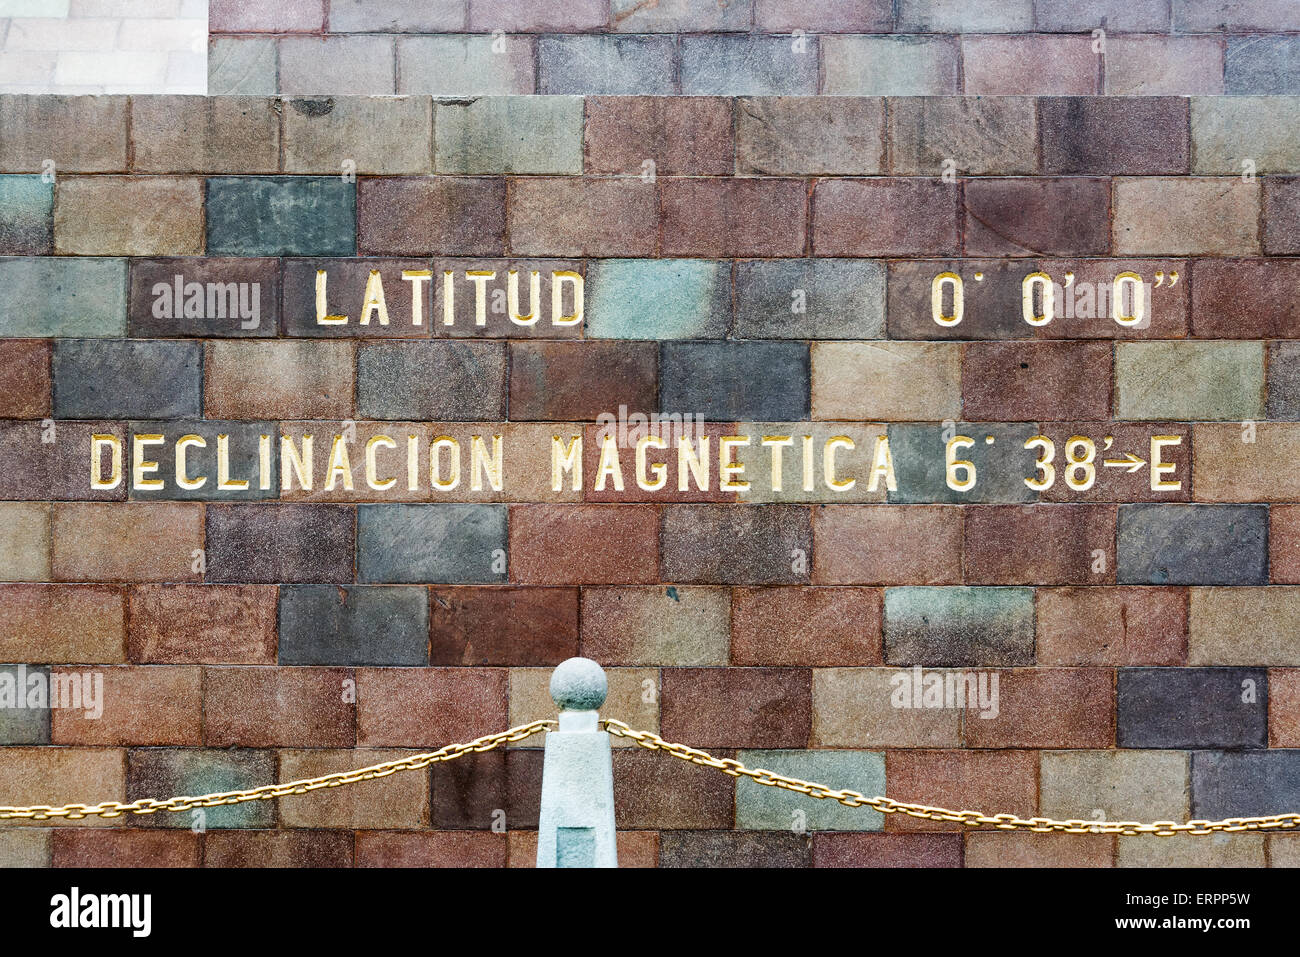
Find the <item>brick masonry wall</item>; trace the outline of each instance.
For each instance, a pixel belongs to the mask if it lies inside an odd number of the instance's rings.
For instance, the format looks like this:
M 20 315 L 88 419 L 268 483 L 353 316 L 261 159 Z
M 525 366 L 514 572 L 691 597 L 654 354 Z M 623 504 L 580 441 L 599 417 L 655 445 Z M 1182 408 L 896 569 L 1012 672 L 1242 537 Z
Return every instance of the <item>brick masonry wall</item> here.
M 345 769 L 550 715 L 549 668 L 580 652 L 610 668 L 609 715 L 748 763 L 902 800 L 1029 814 L 1151 820 L 1269 813 L 1300 808 L 1300 479 L 1300 312 L 1296 305 L 1300 98 L 477 98 L 2 98 L 0 110 L 0 670 L 16 675 L 102 673 L 104 712 L 97 720 L 67 708 L 0 708 L 0 793 L 6 803 L 89 801 L 229 789 Z M 281 802 L 211 810 L 202 834 L 185 817 L 0 829 L 0 862 L 19 864 L 529 864 L 534 846 L 542 752 L 518 746 L 445 767 Z M 1300 862 L 1300 837 L 1254 833 L 1191 840 L 970 832 L 813 802 L 623 747 L 614 759 L 624 864 L 1279 865 Z M 749 490 L 645 491 L 596 487 L 595 420 L 620 408 L 702 414 L 715 445 L 726 435 L 848 436 L 838 474 L 858 479 L 851 491 L 805 490 L 792 446 L 779 492 L 764 481 L 768 458 L 749 458 Z M 426 283 L 419 327 L 401 270 L 489 270 L 582 273 L 587 312 L 582 326 L 512 325 L 491 299 L 480 327 L 465 282 L 446 329 L 440 283 Z M 507 487 L 375 491 L 364 479 L 365 450 L 376 435 L 458 438 L 502 433 L 511 469 Z M 999 677 L 1000 711 L 891 706 L 892 680 L 916 667 Z M 1148 474 L 1101 467 L 1088 489 L 1067 486 L 1067 441 L 1078 434 L 1148 458 L 1153 433 L 1181 439 L 1164 451 L 1182 487 L 1153 491 Z M 127 482 L 93 491 L 87 476 L 91 436 L 155 434 L 162 490 Z M 159 304 L 178 274 L 187 282 L 259 284 L 255 316 L 167 318 Z M 258 437 L 316 435 L 314 488 L 256 482 Z M 1149 320 L 1126 328 L 1084 303 L 1123 270 L 1151 283 Z M 1038 270 L 1056 279 L 1075 313 L 1035 327 L 1022 319 L 1022 277 Z M 549 485 L 551 435 L 588 435 L 582 488 Z M 979 483 L 965 494 L 944 483 L 944 438 L 969 433 Z M 962 277 L 966 315 L 953 327 L 931 319 L 932 278 L 945 271 Z M 370 270 L 385 280 L 391 324 L 357 322 Z M 876 437 L 889 437 L 898 489 L 867 487 Z M 1033 490 L 1038 451 L 1023 444 L 1038 432 L 1055 442 L 1057 481 Z M 177 487 L 175 438 L 193 434 L 187 473 L 212 476 L 197 490 Z M 352 489 L 324 474 L 335 433 L 350 451 Z M 252 479 L 244 491 L 217 488 L 218 436 L 227 436 L 231 475 Z M 352 321 L 318 326 L 314 275 L 330 276 L 326 307 Z
M 1191 95 L 1300 93 L 1300 8 L 1288 0 L 859 0 L 317 0 L 265 4 L 242 0 L 210 0 L 209 92 L 215 94 L 429 94 L 446 96 L 522 94 L 851 95 Z

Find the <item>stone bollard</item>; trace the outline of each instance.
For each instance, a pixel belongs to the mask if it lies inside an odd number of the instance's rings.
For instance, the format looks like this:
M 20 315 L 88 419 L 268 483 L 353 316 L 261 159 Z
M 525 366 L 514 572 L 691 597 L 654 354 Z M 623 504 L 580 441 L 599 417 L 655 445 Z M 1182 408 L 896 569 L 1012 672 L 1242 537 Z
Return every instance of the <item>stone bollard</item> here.
M 617 867 L 611 748 L 609 734 L 600 729 L 597 710 L 606 700 L 607 682 L 602 666 L 587 658 L 575 657 L 562 662 L 554 671 L 549 690 L 559 712 L 558 729 L 546 734 L 536 867 Z

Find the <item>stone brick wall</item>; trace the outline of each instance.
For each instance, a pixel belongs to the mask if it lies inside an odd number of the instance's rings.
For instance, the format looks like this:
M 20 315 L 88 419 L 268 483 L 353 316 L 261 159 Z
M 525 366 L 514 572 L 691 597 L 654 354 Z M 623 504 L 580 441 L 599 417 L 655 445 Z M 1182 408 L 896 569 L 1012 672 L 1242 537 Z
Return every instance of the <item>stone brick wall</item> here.
M 1296 305 L 1300 98 L 482 98 L 455 102 L 416 98 L 0 98 L 0 673 L 103 677 L 101 717 L 66 708 L 0 708 L 0 794 L 6 803 L 89 801 L 223 790 L 350 768 L 549 715 L 549 668 L 579 652 L 610 667 L 609 715 L 742 761 L 897 799 L 990 811 L 1145 820 L 1269 813 L 1300 807 L 1300 477 L 1300 314 Z M 0 861 L 35 864 L 529 864 L 542 752 L 520 746 L 441 768 L 284 801 L 210 810 L 201 834 L 188 817 L 0 829 Z M 1285 864 L 1300 861 L 1300 837 L 1249 833 L 1195 840 L 969 832 L 806 801 L 634 748 L 614 755 L 625 864 Z M 663 491 L 598 484 L 597 418 L 620 411 L 700 414 L 714 447 L 742 435 L 749 488 L 678 491 L 676 458 Z M 496 435 L 506 443 L 507 486 L 372 486 L 364 461 L 376 436 L 413 437 L 417 477 L 429 475 L 431 440 Z M 519 326 L 500 307 L 506 269 L 585 277 L 583 324 Z M 896 682 L 915 670 L 999 679 L 998 709 L 897 706 Z M 259 438 L 316 436 L 311 489 L 271 467 L 259 482 Z M 1094 302 L 1125 271 L 1147 283 L 1145 320 L 1122 326 Z M 1035 326 L 1022 317 L 1022 279 L 1038 270 L 1059 283 L 1057 319 Z M 582 487 L 550 484 L 553 435 L 586 437 Z M 93 435 L 124 443 L 123 481 L 94 490 L 88 476 Z M 932 280 L 942 272 L 961 277 L 966 311 L 956 326 L 932 318 Z M 1095 465 L 1126 452 L 1151 461 L 1156 434 L 1179 488 L 1152 488 L 1161 475 Z M 945 442 L 963 433 L 979 480 L 969 492 L 945 482 Z M 371 270 L 383 277 L 390 323 L 359 322 Z M 233 283 L 240 311 L 213 312 L 207 284 L 188 315 L 189 283 Z M 877 437 L 888 438 L 898 488 L 869 487 Z M 1073 436 L 1096 443 L 1094 482 L 1069 466 Z M 773 491 L 762 436 L 792 437 Z M 1055 483 L 1034 489 L 1041 452 L 1035 434 L 1055 443 Z M 469 271 L 494 271 L 480 326 Z M 328 274 L 324 311 L 350 321 L 319 325 L 315 275 Z M 822 481 L 825 441 L 851 439 Z M 805 479 L 798 437 L 808 435 L 817 467 Z M 460 283 L 447 328 L 443 271 Z
M 793 0 L 294 0 L 269 5 L 242 0 L 210 0 L 209 92 L 216 94 L 431 94 L 435 95 L 578 94 L 743 96 L 829 94 L 861 96 L 969 94 L 992 95 L 1188 95 L 1300 93 L 1300 7 L 1289 0 Z

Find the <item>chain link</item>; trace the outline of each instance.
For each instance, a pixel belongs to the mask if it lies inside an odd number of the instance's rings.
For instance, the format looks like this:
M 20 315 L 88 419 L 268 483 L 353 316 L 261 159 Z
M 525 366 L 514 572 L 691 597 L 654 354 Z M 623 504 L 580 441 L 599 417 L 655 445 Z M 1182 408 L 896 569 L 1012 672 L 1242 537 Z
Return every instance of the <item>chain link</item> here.
M 116 818 L 125 814 L 146 815 L 160 811 L 175 812 L 304 794 L 324 788 L 332 788 L 388 776 L 396 772 L 422 769 L 434 763 L 453 761 L 468 754 L 489 751 L 504 744 L 523 740 L 537 733 L 554 728 L 558 722 L 551 720 L 539 720 L 469 742 L 448 745 L 436 751 L 418 754 L 354 770 L 245 790 L 222 792 L 192 797 L 180 796 L 162 800 L 144 798 L 128 803 L 107 801 L 94 805 L 70 804 L 57 807 L 45 806 L 0 806 L 0 819 L 25 819 L 39 821 L 54 819 L 77 820 L 88 817 Z
M 602 724 L 611 735 L 629 739 L 649 750 L 661 751 L 692 764 L 716 769 L 734 777 L 747 777 L 762 785 L 776 787 L 807 795 L 816 799 L 828 799 L 850 807 L 870 807 L 883 814 L 899 813 L 922 819 L 958 823 L 971 827 L 990 826 L 1000 829 L 1066 833 L 1174 836 L 1178 834 L 1203 835 L 1225 832 L 1284 830 L 1300 827 L 1300 812 L 1260 817 L 1231 818 L 1217 821 L 1195 820 L 1187 822 L 1159 821 L 1150 823 L 1076 820 L 1058 820 L 1042 817 L 1024 818 L 1008 813 L 989 815 L 979 811 L 948 809 L 898 801 L 882 796 L 867 797 L 855 791 L 836 789 L 759 768 L 752 769 L 733 759 L 720 759 L 704 751 L 668 741 L 651 732 L 633 730 L 623 722 L 606 718 Z

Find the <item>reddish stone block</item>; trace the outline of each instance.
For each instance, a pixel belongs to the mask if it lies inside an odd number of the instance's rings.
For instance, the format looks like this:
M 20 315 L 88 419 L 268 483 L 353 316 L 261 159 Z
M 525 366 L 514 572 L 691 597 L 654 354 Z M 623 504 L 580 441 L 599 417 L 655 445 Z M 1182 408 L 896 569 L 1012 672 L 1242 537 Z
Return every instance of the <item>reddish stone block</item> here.
M 895 750 L 886 752 L 886 795 L 900 801 L 959 810 L 974 810 L 986 813 L 1014 813 L 1024 817 L 1034 816 L 1038 806 L 1038 753 L 1031 751 L 952 751 Z M 962 832 L 967 826 L 954 822 L 931 821 L 893 813 L 885 818 L 887 831 L 941 830 Z
M 1300 254 L 1300 177 L 1266 177 L 1263 181 L 1263 249 L 1268 256 Z
M 351 747 L 355 742 L 356 707 L 346 683 L 355 680 L 351 669 L 298 667 L 214 667 L 206 670 L 203 703 L 205 744 L 218 747 Z
M 578 654 L 579 628 L 579 591 L 575 588 L 488 587 L 436 587 L 431 589 L 429 609 L 431 664 L 438 665 L 552 666 Z
M 76 744 L 124 746 L 201 745 L 202 687 L 200 669 L 196 667 L 143 666 L 138 667 L 54 668 L 51 682 L 62 681 L 67 688 L 80 690 L 81 700 L 66 692 L 62 704 L 69 706 L 51 708 L 51 743 L 59 745 Z M 95 709 L 91 709 L 85 697 L 87 682 L 102 683 Z M 56 704 L 52 693 L 51 704 Z
M 210 830 L 204 838 L 203 866 L 225 868 L 340 868 L 353 866 L 354 832 L 319 830 L 229 830 Z
M 916 834 L 894 833 L 818 832 L 813 835 L 813 866 L 820 868 L 962 867 L 962 836 L 953 834 Z
M 650 413 L 657 408 L 656 393 L 658 350 L 656 343 L 615 341 L 550 342 L 531 341 L 510 343 L 509 414 L 511 421 L 547 420 L 558 421 L 593 420 L 605 413 L 617 416 L 622 405 L 632 412 Z
M 1267 339 L 1300 337 L 1300 305 L 1295 301 L 1294 292 L 1300 282 L 1300 259 L 1249 260 L 1200 259 L 1193 264 L 1192 332 L 1199 337 L 1222 339 Z
M 663 670 L 661 697 L 661 732 L 668 740 L 687 741 L 698 747 L 806 748 L 809 743 L 812 719 L 811 670 L 791 668 L 672 668 Z
M 813 195 L 812 249 L 817 256 L 932 256 L 955 255 L 958 249 L 958 191 L 955 185 L 936 179 L 908 178 L 880 178 L 863 180 L 845 179 L 822 180 L 817 183 Z
M 52 866 L 71 868 L 116 868 L 139 867 L 162 868 L 199 867 L 202 860 L 202 836 L 188 831 L 146 830 L 117 827 L 112 829 L 56 829 L 52 835 Z
M 353 507 L 334 505 L 261 504 L 255 505 L 207 505 L 208 581 L 277 583 L 320 582 L 343 584 L 354 581 L 354 552 L 356 513 Z
M 1114 506 L 1036 504 L 971 506 L 966 509 L 964 534 L 966 583 L 975 585 L 1058 584 L 1113 584 L 1115 580 L 1115 536 L 1117 510 Z
M 527 4 L 519 4 L 509 0 L 470 0 L 468 14 L 468 30 L 475 33 L 502 30 L 508 33 L 532 32 L 565 34 L 592 31 L 602 32 L 608 21 L 608 4 L 602 0 L 540 0 Z
M 875 588 L 793 587 L 735 588 L 732 599 L 732 663 L 738 665 L 808 666 L 873 665 L 882 663 L 882 592 Z
M 664 181 L 662 193 L 662 255 L 667 256 L 723 258 L 742 256 L 773 257 L 801 256 L 805 250 L 808 196 L 803 180 L 768 178 L 737 178 L 733 179 L 672 179 Z
M 1110 669 L 1054 669 L 999 670 L 998 714 L 987 719 L 978 707 L 967 708 L 964 723 L 965 746 L 975 748 L 1112 748 L 1115 743 L 1115 712 L 1114 671 Z
M 358 246 L 362 255 L 501 255 L 505 250 L 505 224 L 506 186 L 502 179 L 439 176 L 435 177 L 362 178 L 357 185 Z
M 974 342 L 967 345 L 962 354 L 962 383 L 964 419 L 972 421 L 1026 421 L 1109 418 L 1111 397 L 1112 347 L 1108 342 L 1043 341 L 1039 342 Z
M 105 585 L 0 584 L 0 659 L 11 662 L 76 663 L 120 662 L 125 660 L 126 601 L 122 588 Z
M 593 96 L 586 99 L 585 142 L 585 169 L 590 173 L 644 175 L 647 161 L 654 163 L 653 172 L 659 176 L 688 175 L 730 175 L 733 171 L 734 139 L 732 121 L 732 100 L 720 97 Z
M 356 831 L 356 866 L 389 868 L 400 867 L 482 867 L 499 868 L 507 866 L 507 835 L 484 831 L 448 831 L 414 832 Z
M 1040 500 L 1046 502 L 1181 502 L 1191 500 L 1191 465 L 1192 429 L 1186 424 L 1161 423 L 1156 429 L 1149 424 L 1126 424 L 1102 420 L 1090 422 L 1042 422 L 1039 431 L 1054 443 L 1056 478 L 1051 487 L 1040 493 Z M 1096 470 L 1096 480 L 1090 488 L 1083 490 L 1071 488 L 1066 479 L 1070 440 L 1079 436 L 1089 438 L 1095 443 L 1096 453 L 1093 463 Z M 1162 444 L 1159 450 L 1160 463 L 1174 465 L 1174 472 L 1159 475 L 1161 480 L 1181 483 L 1181 488 L 1173 490 L 1151 490 L 1151 439 L 1154 434 L 1180 438 L 1180 443 L 1175 445 Z M 1105 462 L 1132 463 L 1134 455 L 1144 463 L 1132 472 L 1130 464 L 1106 466 Z M 1074 454 L 1086 456 L 1086 449 L 1076 445 Z M 1084 473 L 1077 472 L 1074 479 L 1079 480 Z M 1043 454 L 1040 447 L 1034 454 Z
M 635 749 L 618 749 L 613 756 L 616 821 L 620 828 L 729 828 L 733 826 L 734 783 L 715 771 L 675 760 L 665 762 L 662 755 Z
M 512 581 L 533 584 L 622 584 L 650 583 L 658 580 L 659 537 L 659 508 L 651 505 L 522 505 L 509 508 L 509 540 L 510 576 Z
M 42 339 L 0 339 L 0 418 L 25 419 L 43 418 L 51 415 L 51 378 L 50 373 L 51 341 Z
M 809 0 L 793 5 L 785 0 L 755 0 L 754 21 L 757 31 L 765 33 L 789 33 L 796 29 L 811 33 L 879 34 L 891 32 L 894 22 L 893 5 L 890 0 Z
M 113 435 L 121 442 L 125 441 L 124 424 L 98 421 L 57 421 L 52 430 L 38 421 L 10 420 L 0 422 L 0 500 L 35 501 L 121 501 L 127 497 L 127 478 L 111 490 L 91 490 L 89 466 L 92 435 Z M 107 479 L 111 474 L 111 456 L 101 448 L 102 474 Z M 129 476 L 129 466 L 124 455 L 123 467 Z
M 275 664 L 277 651 L 277 587 L 250 585 L 182 585 L 160 584 L 136 586 L 129 593 L 130 618 L 127 638 L 129 657 L 134 662 L 157 664 Z
M 961 39 L 965 94 L 1014 95 L 1028 91 L 1040 96 L 1087 95 L 1101 92 L 1100 86 L 1102 58 L 1092 51 L 1092 37 L 1021 34 L 1009 36 L 966 36 Z
M 1270 748 L 1300 748 L 1300 668 L 1273 668 L 1268 671 L 1268 723 Z
M 1186 665 L 1188 632 L 1188 599 L 1186 589 L 1155 587 L 1095 587 L 1045 588 L 1036 591 L 1037 663 L 1046 666 L 1101 666 Z
M 203 578 L 194 563 L 194 552 L 204 547 L 203 506 L 197 503 L 59 503 L 53 507 L 51 526 L 53 545 L 51 570 L 54 579 L 64 581 L 197 581 Z
M 1063 97 L 1046 96 L 1038 98 L 1043 170 L 1046 174 L 1090 174 L 1138 175 L 1186 173 L 1190 171 L 1190 112 L 1187 97 Z
M 1040 260 L 1031 262 L 1012 262 L 1004 299 L 999 300 L 1000 307 L 1005 303 L 1005 317 L 1040 339 L 1183 339 L 1188 333 L 1193 271 L 1190 262 L 1183 260 L 1109 259 Z M 1032 327 L 1023 321 L 1023 278 L 1033 271 L 1044 271 L 1053 278 L 1055 285 L 1055 318 L 1045 325 Z M 1122 326 L 1113 319 L 1113 290 L 1116 277 L 1125 272 L 1135 272 L 1144 279 L 1144 319 L 1133 325 Z M 1131 293 L 1126 292 L 1122 307 L 1132 309 Z M 964 274 L 968 295 L 971 289 L 971 277 Z M 1156 277 L 1163 272 L 1162 285 L 1156 286 Z M 1073 282 L 1067 287 L 1067 276 L 1074 273 Z
M 1043 178 L 978 178 L 965 183 L 965 250 L 971 256 L 1106 255 L 1110 250 L 1110 183 L 1108 179 L 1083 177 Z
M 240 0 L 210 0 L 209 13 L 209 32 L 214 34 L 221 33 L 243 33 L 266 32 L 272 33 L 319 32 L 324 29 L 325 9 L 325 0 L 287 0 L 272 7 L 265 7 Z
M 452 743 L 473 739 L 507 725 L 508 701 L 508 672 L 504 669 L 469 668 L 357 668 L 357 741 L 359 746 L 439 747 Z
M 650 256 L 656 253 L 658 234 L 658 192 L 656 186 L 638 178 L 600 179 L 537 176 L 511 179 L 508 218 L 509 243 L 512 253 L 519 255 L 596 256 Z
M 1277 584 L 1300 584 L 1300 505 L 1275 505 L 1270 508 L 1269 521 L 1269 560 L 1270 582 Z
M 813 582 L 817 584 L 959 584 L 962 579 L 962 511 L 958 507 L 921 505 L 868 505 L 860 506 L 826 506 L 813 509 Z

